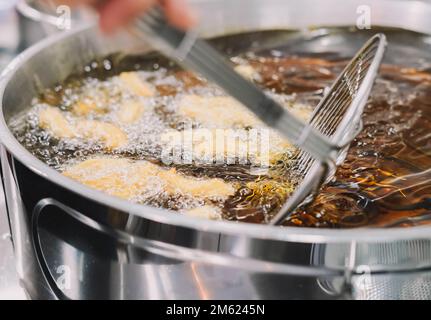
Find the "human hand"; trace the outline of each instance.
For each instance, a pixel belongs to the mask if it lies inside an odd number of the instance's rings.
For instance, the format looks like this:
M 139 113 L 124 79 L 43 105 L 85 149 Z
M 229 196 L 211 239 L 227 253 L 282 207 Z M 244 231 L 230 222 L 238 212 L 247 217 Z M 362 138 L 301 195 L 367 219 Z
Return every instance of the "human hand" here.
M 149 10 L 152 7 L 156 5 L 161 5 L 169 22 L 173 25 L 183 30 L 192 27 L 196 22 L 196 17 L 187 4 L 185 0 L 53 0 L 57 4 L 62 4 L 70 6 L 75 6 L 86 5 L 94 8 L 100 13 L 100 26 L 103 31 L 109 34 L 130 23 L 133 19 Z

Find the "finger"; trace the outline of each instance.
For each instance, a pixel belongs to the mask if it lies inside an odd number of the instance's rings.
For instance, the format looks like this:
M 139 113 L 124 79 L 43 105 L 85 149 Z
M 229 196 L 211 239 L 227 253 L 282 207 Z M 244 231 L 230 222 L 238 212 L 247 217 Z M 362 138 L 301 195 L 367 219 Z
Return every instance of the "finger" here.
M 184 30 L 188 29 L 193 26 L 197 23 L 197 19 L 195 14 L 191 8 L 190 8 L 185 0 L 165 0 L 161 2 L 164 8 L 166 16 L 170 23 L 175 26 L 179 28 Z
M 134 18 L 146 11 L 155 4 L 157 0 L 110 0 L 104 5 L 99 9 L 100 15 L 100 25 L 103 31 L 107 33 L 111 33 L 120 27 L 126 25 Z
M 42 2 L 48 4 L 48 5 L 52 4 L 59 5 L 65 5 L 73 7 L 78 6 L 84 5 L 88 5 L 92 6 L 96 4 L 99 0 L 42 0 Z

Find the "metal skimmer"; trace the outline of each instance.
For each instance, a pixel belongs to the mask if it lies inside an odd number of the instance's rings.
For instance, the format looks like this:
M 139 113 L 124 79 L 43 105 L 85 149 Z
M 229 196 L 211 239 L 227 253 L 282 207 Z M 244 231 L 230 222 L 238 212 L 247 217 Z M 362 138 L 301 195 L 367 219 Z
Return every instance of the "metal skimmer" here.
M 360 50 L 343 71 L 316 108 L 308 124 L 300 120 L 254 85 L 235 72 L 226 59 L 192 31 L 186 32 L 176 29 L 168 24 L 160 8 L 155 8 L 135 22 L 131 29 L 134 34 L 148 41 L 154 46 L 186 67 L 192 69 L 218 85 L 245 106 L 270 127 L 276 129 L 300 149 L 293 162 L 293 167 L 298 183 L 296 189 L 276 216 L 271 220 L 270 224 L 280 224 L 301 204 L 312 200 L 322 185 L 335 173 L 336 167 L 344 160 L 349 145 L 361 129 L 361 117 L 382 60 L 386 45 L 386 37 L 382 34 L 374 35 Z

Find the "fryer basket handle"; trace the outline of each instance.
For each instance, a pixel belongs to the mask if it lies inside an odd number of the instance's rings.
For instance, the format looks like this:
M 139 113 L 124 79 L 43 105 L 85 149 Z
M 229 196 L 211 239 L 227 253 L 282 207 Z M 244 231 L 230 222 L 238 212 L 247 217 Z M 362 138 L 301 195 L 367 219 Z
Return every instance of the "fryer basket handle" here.
M 31 237 L 34 250 L 36 257 L 37 262 L 42 273 L 51 291 L 58 300 L 70 300 L 63 292 L 58 286 L 56 281 L 52 276 L 43 252 L 39 232 L 39 219 L 45 207 L 51 205 L 51 201 L 47 199 L 43 199 L 37 203 L 33 210 L 31 218 Z

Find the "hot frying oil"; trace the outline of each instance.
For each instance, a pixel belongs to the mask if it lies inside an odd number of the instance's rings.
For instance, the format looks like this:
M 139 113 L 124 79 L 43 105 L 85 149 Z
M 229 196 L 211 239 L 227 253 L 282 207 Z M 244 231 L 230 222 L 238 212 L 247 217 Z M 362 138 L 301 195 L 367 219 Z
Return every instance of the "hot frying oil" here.
M 406 226 L 429 223 L 431 219 L 417 219 L 431 214 L 431 72 L 396 65 L 384 64 L 381 69 L 363 116 L 364 129 L 352 144 L 345 161 L 339 168 L 334 178 L 326 185 L 313 203 L 300 208 L 285 221 L 285 226 L 342 228 L 369 226 L 383 227 Z M 80 99 L 92 91 L 91 98 L 101 105 L 110 104 L 110 111 L 95 114 L 95 120 L 114 121 L 110 115 L 125 97 L 114 76 L 116 71 L 102 77 L 96 72 L 74 78 L 43 93 L 34 103 L 32 112 L 13 120 L 10 124 L 20 142 L 37 157 L 56 169 L 62 170 L 66 164 L 90 158 L 94 155 L 103 154 L 137 160 L 144 160 L 165 167 L 160 158 L 160 148 L 155 139 L 166 130 L 186 130 L 197 126 L 192 123 L 184 122 L 176 112 L 176 96 L 186 94 L 217 96 L 221 91 L 198 76 L 183 70 L 162 58 L 154 55 L 143 58 L 131 58 L 129 62 L 119 67 L 110 61 L 117 69 L 142 70 L 138 72 L 157 92 L 156 98 L 143 98 L 153 111 L 142 115 L 142 121 L 125 129 L 130 141 L 127 148 L 108 151 L 96 144 L 78 142 L 65 142 L 52 137 L 38 127 L 36 111 L 44 105 L 54 106 L 67 111 Z M 190 164 L 174 165 L 176 174 L 202 179 L 221 179 L 235 187 L 235 192 L 222 201 L 211 200 L 210 205 L 217 207 L 223 219 L 253 223 L 267 223 L 277 212 L 294 189 L 293 174 L 289 170 L 289 152 L 276 156 L 268 171 L 262 174 L 251 173 L 250 164 L 237 163 L 233 164 L 204 165 Z M 305 106 L 315 106 L 347 62 L 347 57 L 324 53 L 320 54 L 291 54 L 288 49 L 281 47 L 269 50 L 236 52 L 232 59 L 234 63 L 247 65 L 255 74 L 247 74 L 255 83 L 274 95 Z M 181 199 L 175 196 L 167 195 L 161 190 L 150 197 L 135 200 L 139 202 L 175 210 L 205 205 L 201 199 Z M 231 43 L 235 38 L 226 38 L 226 43 Z M 223 39 L 217 39 L 216 44 L 223 43 Z M 99 98 L 95 92 L 101 93 Z

